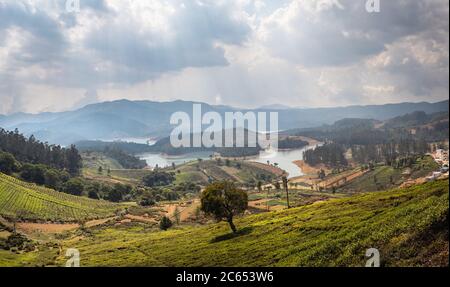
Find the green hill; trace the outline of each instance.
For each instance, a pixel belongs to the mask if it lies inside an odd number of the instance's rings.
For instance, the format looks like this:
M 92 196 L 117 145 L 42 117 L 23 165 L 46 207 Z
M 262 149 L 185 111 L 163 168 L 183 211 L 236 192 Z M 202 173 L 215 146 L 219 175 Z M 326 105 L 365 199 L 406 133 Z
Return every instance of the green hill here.
M 419 159 L 409 168 L 394 168 L 390 166 L 376 166 L 373 171 L 369 171 L 362 176 L 352 181 L 341 188 L 340 190 L 346 192 L 351 192 L 374 191 L 384 190 L 400 186 L 403 183 L 408 179 L 413 180 L 430 175 L 432 172 L 440 169 L 439 165 L 436 162 L 431 156 L 426 156 L 420 159 Z M 407 175 L 403 174 L 407 171 Z
M 147 227 L 140 225 L 131 225 L 98 227 L 92 230 L 89 237 L 69 239 L 63 242 L 63 250 L 70 248 L 78 248 L 82 255 L 82 265 L 87 266 L 364 266 L 366 261 L 365 252 L 368 248 L 376 248 L 381 252 L 382 266 L 448 266 L 448 225 L 449 193 L 448 180 L 429 183 L 409 188 L 357 195 L 349 198 L 333 200 L 282 211 L 249 216 L 236 220 L 236 224 L 241 230 L 239 236 L 229 235 L 229 228 L 224 222 L 201 227 L 182 227 L 164 232 L 149 231 Z M 65 259 L 60 256 L 57 260 L 57 265 L 62 265 Z
M 0 216 L 4 218 L 35 221 L 70 222 L 101 218 L 113 216 L 117 210 L 122 209 L 119 205 L 97 200 L 92 200 L 87 198 L 74 196 L 24 182 L 9 176 L 0 173 Z

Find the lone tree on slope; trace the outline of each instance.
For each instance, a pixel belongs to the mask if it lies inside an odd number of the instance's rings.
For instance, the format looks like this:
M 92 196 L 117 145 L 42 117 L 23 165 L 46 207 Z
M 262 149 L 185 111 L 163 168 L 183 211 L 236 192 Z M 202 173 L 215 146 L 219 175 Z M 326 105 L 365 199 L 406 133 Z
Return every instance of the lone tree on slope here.
M 233 222 L 233 217 L 237 215 L 243 214 L 248 207 L 248 197 L 246 192 L 236 188 L 234 184 L 229 182 L 217 182 L 219 183 L 214 183 L 208 186 L 202 194 L 201 199 L 201 210 L 206 214 L 212 215 L 219 221 L 224 220 L 228 222 L 233 232 L 234 233 L 238 232 Z

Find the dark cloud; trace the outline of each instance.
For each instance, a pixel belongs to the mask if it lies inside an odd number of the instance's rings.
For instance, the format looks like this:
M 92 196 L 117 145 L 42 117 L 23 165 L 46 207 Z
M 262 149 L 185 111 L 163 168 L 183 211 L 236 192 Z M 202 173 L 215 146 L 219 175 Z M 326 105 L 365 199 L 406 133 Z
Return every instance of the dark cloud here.
M 293 1 L 290 8 L 276 15 L 265 24 L 265 29 L 268 34 L 266 41 L 275 55 L 308 67 L 321 66 L 319 67 L 346 65 L 351 64 L 384 51 L 387 45 L 403 37 L 448 26 L 448 2 L 439 0 L 397 1 L 381 1 L 381 12 L 369 14 L 366 10 L 366 0 L 331 0 L 327 1 L 313 1 L 307 2 Z
M 175 32 L 174 37 L 166 37 L 161 31 L 143 30 L 137 24 L 125 26 L 120 22 L 113 24 L 107 23 L 102 27 L 93 31 L 87 38 L 85 43 L 87 48 L 93 50 L 99 58 L 117 64 L 119 69 L 129 70 L 127 81 L 140 81 L 145 79 L 154 78 L 166 72 L 175 71 L 190 67 L 200 67 L 223 66 L 228 64 L 223 48 L 216 46 L 217 42 L 238 45 L 244 41 L 251 30 L 247 25 L 232 18 L 230 6 L 213 2 L 202 3 L 190 1 L 172 15 L 168 25 L 171 32 Z M 179 4 L 182 1 L 172 1 Z

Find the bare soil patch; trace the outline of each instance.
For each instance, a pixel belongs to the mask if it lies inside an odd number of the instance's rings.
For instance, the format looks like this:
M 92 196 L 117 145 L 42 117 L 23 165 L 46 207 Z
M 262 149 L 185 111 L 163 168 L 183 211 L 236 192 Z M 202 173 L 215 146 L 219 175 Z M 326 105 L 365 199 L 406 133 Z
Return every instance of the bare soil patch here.
M 66 231 L 74 230 L 80 227 L 80 225 L 78 224 L 66 224 L 46 223 L 17 223 L 16 226 L 17 230 L 27 234 L 38 232 L 46 234 L 53 234 L 62 233 Z
M 189 221 L 190 219 L 195 217 L 195 214 L 198 207 L 200 207 L 200 202 L 197 198 L 197 200 L 193 200 L 192 202 L 186 203 L 176 204 L 172 204 L 166 205 L 163 207 L 167 217 L 168 216 L 173 219 L 177 206 L 178 207 L 178 211 L 180 215 L 180 221 L 182 222 Z

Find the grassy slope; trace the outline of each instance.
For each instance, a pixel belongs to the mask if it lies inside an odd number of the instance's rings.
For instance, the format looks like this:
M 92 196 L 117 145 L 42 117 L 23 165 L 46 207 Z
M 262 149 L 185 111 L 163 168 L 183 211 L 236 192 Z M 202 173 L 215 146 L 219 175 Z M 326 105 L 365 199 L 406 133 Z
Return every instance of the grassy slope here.
M 354 180 L 343 188 L 344 191 L 374 191 L 383 190 L 397 186 L 405 181 L 402 174 L 406 169 L 395 169 L 389 166 L 380 166 L 375 168 L 375 170 L 364 175 Z M 431 156 L 426 156 L 420 161 L 414 164 L 411 169 L 411 179 L 416 179 L 422 177 L 428 176 L 430 173 L 439 169 L 439 165 L 434 160 Z M 392 176 L 393 183 L 391 183 L 391 178 Z
M 18 217 L 22 220 L 49 221 L 59 221 L 64 222 L 84 220 L 113 216 L 117 210 L 122 208 L 118 205 L 103 201 L 93 200 L 86 198 L 74 196 L 62 193 L 49 189 L 30 184 L 0 173 L 0 216 L 7 218 L 14 218 Z
M 225 161 L 219 166 L 215 160 L 207 160 L 200 163 L 195 161 L 177 167 L 177 170 L 181 171 L 176 173 L 176 183 L 193 182 L 204 185 L 208 184 L 208 176 L 212 177 L 216 181 L 227 180 L 231 180 L 239 182 L 245 182 L 253 179 L 256 183 L 258 180 L 258 176 L 263 175 L 267 177 L 276 178 L 275 174 L 244 161 L 238 161 L 241 165 L 240 170 L 236 166 L 236 161 L 231 160 L 230 166 L 225 166 Z
M 85 169 L 87 169 L 92 170 L 96 172 L 100 166 L 102 167 L 105 173 L 108 168 L 112 169 L 110 170 L 117 169 L 123 169 L 123 167 L 115 160 L 107 156 L 102 153 L 95 152 L 87 153 L 85 152 L 81 154 L 83 161 L 83 165 Z
M 78 238 L 64 242 L 64 248 L 78 248 L 81 252 L 82 264 L 86 266 L 333 266 L 365 266 L 365 251 L 369 248 L 378 248 L 381 253 L 382 265 L 387 266 L 448 265 L 448 223 L 449 193 L 447 180 L 427 184 L 406 189 L 358 195 L 350 198 L 339 199 L 283 211 L 245 217 L 236 221 L 242 233 L 239 237 L 229 236 L 228 225 L 222 223 L 201 227 L 186 227 L 165 232 L 148 232 L 142 226 L 126 227 L 107 227 L 95 229 L 91 236 L 82 239 Z M 63 258 L 59 258 L 58 264 L 63 264 Z
M 246 182 L 251 180 L 258 181 L 258 176 L 265 175 L 263 176 L 275 178 L 276 174 L 244 161 L 238 161 L 241 165 L 240 170 L 236 166 L 236 162 L 232 159 L 230 167 L 225 166 L 225 162 L 220 166 L 213 160 L 207 160 L 200 162 L 194 161 L 177 166 L 175 170 L 170 167 L 162 170 L 169 172 L 174 172 L 176 176 L 175 184 L 188 183 L 194 183 L 202 185 L 208 185 L 208 175 L 217 181 L 224 180 L 233 180 L 239 182 Z M 92 154 L 83 153 L 83 174 L 86 178 L 107 183 L 119 183 L 137 185 L 141 183 L 143 177 L 151 173 L 149 169 L 140 169 L 134 170 L 124 169 L 114 160 L 104 155 L 97 153 L 90 153 Z M 99 174 L 98 169 L 99 165 L 103 167 L 103 172 Z M 109 166 L 112 172 L 108 175 L 107 170 Z

